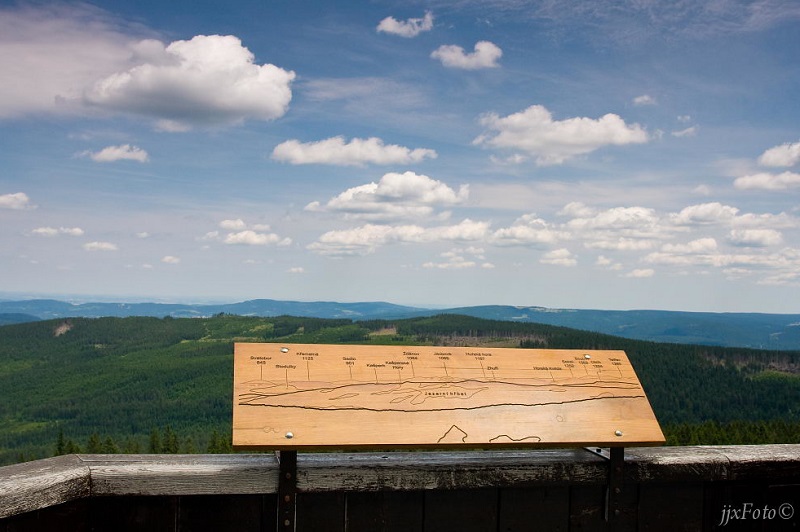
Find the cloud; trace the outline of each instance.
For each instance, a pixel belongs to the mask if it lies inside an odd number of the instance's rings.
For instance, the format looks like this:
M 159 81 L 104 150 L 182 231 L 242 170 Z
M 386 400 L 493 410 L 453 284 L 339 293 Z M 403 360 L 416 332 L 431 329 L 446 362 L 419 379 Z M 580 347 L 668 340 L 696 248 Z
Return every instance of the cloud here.
M 437 154 L 435 150 L 421 148 L 411 149 L 397 145 L 385 145 L 382 139 L 373 137 L 366 139 L 355 138 L 348 142 L 341 136 L 336 136 L 321 141 L 305 143 L 293 139 L 284 142 L 275 147 L 272 154 L 273 159 L 294 164 L 328 164 L 346 166 L 361 166 L 367 164 L 407 164 L 419 162 L 426 158 L 436 158 Z
M 772 167 L 790 167 L 796 165 L 800 162 L 800 142 L 794 143 L 785 143 L 767 150 L 757 159 L 760 165 Z
M 307 249 L 322 255 L 333 256 L 343 256 L 364 255 L 372 253 L 379 247 L 395 243 L 424 243 L 448 241 L 453 242 L 479 241 L 484 239 L 488 233 L 489 224 L 485 222 L 477 222 L 467 219 L 458 224 L 447 226 L 438 226 L 427 228 L 417 225 L 400 225 L 396 226 L 369 224 L 354 228 L 327 232 L 320 236 L 317 241 L 309 245 Z
M 74 113 L 84 111 L 71 103 L 79 100 L 82 91 L 95 81 L 129 65 L 131 54 L 129 43 L 143 37 L 141 28 L 132 29 L 102 9 L 83 3 L 49 2 L 27 2 L 20 6 L 0 8 L 0 69 L 4 81 L 0 85 L 0 118 L 13 117 L 33 113 Z
M 443 269 L 443 270 L 472 268 L 478 266 L 477 260 L 482 260 L 486 257 L 482 256 L 484 252 L 483 248 L 470 247 L 466 248 L 454 248 L 449 251 L 439 254 L 445 260 L 438 262 L 427 262 L 422 265 L 423 268 L 430 269 Z M 485 268 L 487 263 L 483 263 Z
M 149 161 L 149 156 L 146 151 L 136 146 L 132 146 L 127 144 L 116 146 L 109 146 L 97 152 L 84 152 L 81 154 L 89 157 L 96 162 L 112 162 L 122 160 L 130 160 L 144 163 Z
M 83 236 L 84 232 L 81 228 L 75 227 L 71 228 L 63 227 L 56 228 L 50 227 L 41 227 L 33 230 L 32 233 L 39 236 L 54 237 L 59 235 L 78 236 Z
M 29 196 L 22 192 L 14 193 L 0 195 L 0 209 L 23 210 L 34 208 L 36 207 L 31 204 Z
M 681 39 L 707 39 L 721 36 L 745 34 L 762 31 L 800 19 L 800 7 L 794 2 L 767 0 L 722 0 L 718 2 L 659 2 L 635 0 L 598 1 L 594 0 L 573 0 L 569 2 L 541 1 L 536 2 L 499 0 L 491 2 L 487 0 L 462 0 L 459 5 L 472 4 L 486 8 L 488 4 L 515 21 L 526 18 L 547 21 L 549 26 L 564 31 L 579 32 L 607 47 L 611 45 L 625 46 L 629 49 Z
M 745 190 L 754 189 L 769 190 L 773 191 L 778 190 L 784 190 L 796 187 L 800 187 L 800 173 L 786 171 L 780 174 L 764 173 L 759 173 L 740 177 L 734 180 L 734 188 Z
M 455 45 L 442 45 L 438 49 L 431 53 L 431 58 L 439 60 L 445 67 L 469 70 L 474 70 L 488 68 L 496 68 L 500 66 L 496 63 L 502 55 L 502 50 L 494 44 L 488 41 L 478 41 L 474 47 L 474 52 L 470 53 L 466 53 L 462 47 Z
M 654 209 L 638 206 L 632 207 L 616 207 L 574 218 L 564 225 L 573 231 L 586 232 L 612 231 L 617 235 L 632 237 L 651 237 L 661 235 L 664 230 L 659 216 Z
M 292 97 L 291 84 L 296 74 L 271 64 L 257 65 L 252 54 L 236 36 L 198 35 L 189 40 L 175 41 L 168 45 L 152 40 L 139 42 L 140 64 L 104 78 L 85 91 L 83 99 L 86 104 L 108 110 L 156 118 L 161 128 L 170 131 L 181 131 L 196 126 L 222 126 L 240 123 L 246 119 L 271 120 L 284 116 Z
M 287 245 L 291 243 L 291 239 L 281 239 L 277 234 L 271 233 L 261 233 L 251 230 L 246 230 L 234 233 L 230 233 L 222 240 L 226 244 L 251 245 L 257 245 L 259 246 L 272 244 Z
M 633 100 L 633 104 L 636 106 L 656 105 L 657 103 L 656 99 L 646 94 L 635 97 Z
M 700 254 L 711 253 L 717 251 L 718 247 L 716 239 L 707 237 L 694 240 L 684 244 L 664 244 L 661 249 L 664 253 L 679 254 Z
M 348 218 L 374 221 L 426 217 L 432 215 L 435 207 L 456 205 L 465 201 L 469 193 L 469 187 L 463 184 L 457 192 L 446 184 L 425 175 L 417 174 L 409 171 L 402 174 L 396 173 L 386 173 L 377 184 L 373 182 L 348 189 L 330 200 L 323 206 L 318 202 L 312 202 L 305 207 L 306 211 L 324 211 L 342 213 Z
M 224 229 L 233 231 L 247 228 L 245 222 L 241 219 L 227 219 L 221 221 L 218 226 Z
M 630 278 L 647 278 L 651 277 L 655 275 L 655 271 L 652 269 L 635 269 L 625 275 L 625 277 Z
M 430 11 L 426 11 L 423 18 L 410 18 L 405 21 L 399 21 L 393 17 L 389 16 L 380 21 L 376 29 L 377 32 L 383 32 L 407 38 L 415 37 L 421 33 L 426 31 L 430 31 L 433 27 L 434 16 Z
M 730 231 L 728 240 L 735 246 L 750 247 L 764 247 L 780 245 L 783 241 L 783 237 L 780 232 L 772 229 L 735 229 Z
M 711 202 L 709 203 L 699 204 L 686 207 L 676 214 L 671 214 L 670 218 L 673 223 L 680 225 L 710 224 L 730 221 L 734 219 L 739 211 L 738 208 L 722 204 L 718 202 Z
M 569 233 L 557 230 L 549 223 L 533 214 L 528 214 L 517 219 L 511 226 L 494 231 L 491 236 L 491 242 L 497 245 L 527 245 L 552 244 L 564 239 L 569 238 Z
M 115 244 L 108 242 L 95 241 L 93 242 L 85 243 L 82 248 L 87 251 L 117 251 L 119 247 Z
M 172 265 L 178 264 L 182 261 L 181 260 L 180 258 L 175 256 L 167 255 L 167 256 L 162 257 L 161 262 L 168 264 L 174 264 Z
M 595 265 L 602 267 L 609 270 L 616 271 L 621 270 L 623 266 L 622 264 L 602 255 L 599 255 L 595 261 Z
M 546 252 L 539 262 L 545 264 L 568 267 L 573 267 L 577 265 L 577 260 L 571 252 L 565 248 L 562 248 Z
M 697 135 L 698 130 L 697 126 L 692 126 L 681 130 L 672 132 L 671 135 L 678 138 L 685 137 L 693 137 Z
M 287 270 L 287 273 L 297 274 L 301 274 L 305 273 L 305 269 L 302 267 L 292 267 Z
M 560 164 L 574 157 L 592 152 L 604 146 L 636 144 L 646 143 L 649 139 L 645 130 L 637 124 L 627 125 L 622 118 L 615 114 L 607 114 L 598 119 L 582 117 L 571 118 L 560 121 L 553 120 L 551 113 L 542 105 L 533 105 L 522 111 L 505 117 L 492 113 L 483 116 L 479 122 L 490 130 L 474 140 L 473 144 L 482 144 L 497 148 L 519 149 L 536 156 L 536 163 L 541 166 Z

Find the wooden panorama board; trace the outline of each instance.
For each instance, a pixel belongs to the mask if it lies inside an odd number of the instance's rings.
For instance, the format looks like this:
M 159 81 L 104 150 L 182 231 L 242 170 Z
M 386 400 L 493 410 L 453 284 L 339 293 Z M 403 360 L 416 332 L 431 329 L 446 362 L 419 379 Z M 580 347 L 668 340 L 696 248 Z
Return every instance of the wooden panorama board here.
M 522 349 L 419 346 L 386 346 L 250 343 L 236 343 L 234 351 L 233 444 L 237 448 L 261 449 L 360 448 L 425 448 L 529 446 L 534 447 L 659 445 L 665 441 L 650 404 L 624 351 Z

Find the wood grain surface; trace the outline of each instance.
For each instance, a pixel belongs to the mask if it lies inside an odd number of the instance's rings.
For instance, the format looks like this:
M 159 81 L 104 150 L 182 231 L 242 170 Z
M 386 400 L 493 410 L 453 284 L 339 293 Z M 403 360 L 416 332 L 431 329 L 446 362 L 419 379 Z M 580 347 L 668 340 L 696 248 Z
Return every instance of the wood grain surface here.
M 237 448 L 301 449 L 320 448 L 461 448 L 661 445 L 665 439 L 633 368 L 624 351 L 519 349 L 422 346 L 385 346 L 257 343 L 236 343 L 234 352 L 233 445 Z

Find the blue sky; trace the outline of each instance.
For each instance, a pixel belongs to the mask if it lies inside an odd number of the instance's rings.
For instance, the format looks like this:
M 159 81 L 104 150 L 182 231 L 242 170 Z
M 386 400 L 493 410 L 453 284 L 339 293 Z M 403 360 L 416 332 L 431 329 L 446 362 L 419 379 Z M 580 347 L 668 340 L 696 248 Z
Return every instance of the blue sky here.
M 536 305 L 561 308 L 656 309 L 800 313 L 800 3 L 779 0 L 692 2 L 505 0 L 329 2 L 262 0 L 243 2 L 0 3 L 0 297 L 52 296 L 173 301 L 234 301 L 257 298 L 388 302 L 441 307 L 484 304 Z

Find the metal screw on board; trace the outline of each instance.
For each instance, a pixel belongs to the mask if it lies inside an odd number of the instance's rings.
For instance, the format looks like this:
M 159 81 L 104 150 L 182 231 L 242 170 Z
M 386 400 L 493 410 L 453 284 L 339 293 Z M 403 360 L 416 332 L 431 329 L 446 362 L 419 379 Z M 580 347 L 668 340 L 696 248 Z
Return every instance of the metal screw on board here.
M 585 354 L 584 357 L 586 359 L 591 359 L 591 355 L 589 354 Z
M 291 439 L 293 438 L 293 434 L 292 432 L 288 432 L 285 434 L 285 438 L 287 439 Z
M 285 353 L 289 352 L 289 348 L 287 347 L 283 347 L 279 350 L 283 353 Z
M 621 437 L 623 434 L 624 433 L 620 430 L 616 430 L 615 433 L 616 436 Z

